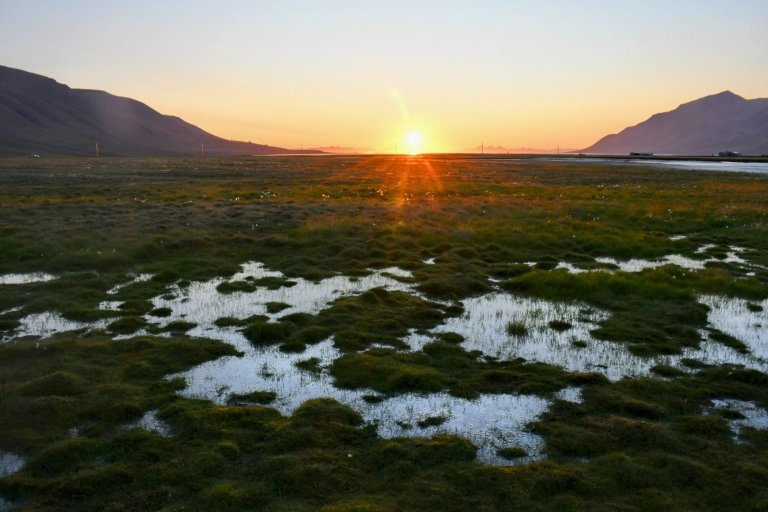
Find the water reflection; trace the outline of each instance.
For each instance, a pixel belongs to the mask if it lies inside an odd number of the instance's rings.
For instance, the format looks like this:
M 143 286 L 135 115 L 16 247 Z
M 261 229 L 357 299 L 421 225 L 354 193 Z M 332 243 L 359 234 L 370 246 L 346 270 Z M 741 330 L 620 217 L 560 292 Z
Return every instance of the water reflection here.
M 24 459 L 20 456 L 13 453 L 0 451 L 0 478 L 13 474 L 21 470 L 25 463 Z
M 672 264 L 688 270 L 703 270 L 707 260 L 696 260 L 676 254 L 666 256 L 657 260 L 633 259 L 622 261 L 608 257 L 599 257 L 594 260 L 598 263 L 612 265 L 617 267 L 624 272 L 641 272 L 647 269 L 657 268 L 666 265 Z
M 140 274 L 132 277 L 130 281 L 116 285 L 114 287 L 107 291 L 107 294 L 112 295 L 116 294 L 124 288 L 137 283 L 146 282 L 150 280 L 154 277 L 153 274 Z
M 768 429 L 768 409 L 758 406 L 755 402 L 733 399 L 711 399 L 715 411 L 729 410 L 736 411 L 742 415 L 742 418 L 734 418 L 728 420 L 729 426 L 733 434 L 733 438 L 736 443 L 742 443 L 739 437 L 743 428 L 748 427 L 760 430 L 764 430 Z
M 647 269 L 657 268 L 666 265 L 674 265 L 689 270 L 702 270 L 706 268 L 707 263 L 729 263 L 736 264 L 748 267 L 759 267 L 744 259 L 741 254 L 746 252 L 746 248 L 731 246 L 724 259 L 720 259 L 713 257 L 702 259 L 693 259 L 677 254 L 668 255 L 656 260 L 634 259 L 622 261 L 608 257 L 599 257 L 595 259 L 596 262 L 604 264 L 614 265 L 624 272 L 641 272 Z M 707 244 L 698 248 L 695 252 L 698 254 L 703 254 L 708 250 L 716 246 L 711 244 Z
M 379 435 L 386 438 L 399 437 L 429 437 L 437 433 L 450 433 L 465 437 L 478 447 L 478 458 L 484 462 L 496 464 L 512 464 L 495 454 L 498 448 L 522 447 L 529 455 L 514 462 L 525 462 L 540 457 L 543 443 L 540 437 L 527 431 L 525 426 L 534 421 L 549 407 L 549 401 L 536 396 L 507 394 L 483 395 L 474 400 L 456 398 L 445 393 L 419 394 L 410 393 L 387 398 L 375 403 L 368 403 L 364 397 L 379 395 L 374 390 L 366 389 L 349 390 L 337 388 L 325 368 L 341 355 L 330 339 L 309 347 L 302 354 L 284 354 L 276 347 L 252 347 L 240 333 L 230 329 L 218 329 L 218 332 L 206 331 L 206 336 L 225 340 L 245 352 L 243 357 L 229 356 L 205 363 L 186 372 L 169 377 L 184 377 L 188 387 L 180 393 L 191 398 L 203 398 L 224 405 L 231 395 L 260 391 L 274 392 L 278 396 L 270 406 L 289 416 L 306 400 L 329 397 L 360 412 L 365 421 L 376 424 Z M 301 370 L 295 363 L 316 358 L 318 371 Z M 440 415 L 445 421 L 439 425 L 419 427 L 417 422 Z M 563 396 L 574 397 L 578 392 L 569 391 Z
M 357 294 L 379 287 L 392 291 L 412 291 L 413 285 L 395 278 L 411 278 L 410 272 L 394 268 L 373 271 L 367 276 L 356 278 L 336 276 L 315 282 L 300 278 L 290 279 L 291 284 L 274 289 L 259 286 L 253 291 L 238 291 L 231 293 L 220 293 L 216 287 L 226 282 L 250 281 L 255 282 L 267 278 L 285 278 L 282 273 L 265 269 L 262 263 L 248 263 L 243 265 L 242 270 L 229 279 L 217 278 L 203 282 L 194 282 L 185 287 L 173 286 L 168 294 L 151 300 L 156 308 L 171 308 L 172 314 L 159 322 L 162 326 L 172 321 L 185 319 L 207 327 L 221 317 L 244 319 L 254 315 L 263 315 L 274 318 L 300 312 L 316 314 L 340 297 Z M 285 303 L 289 306 L 278 313 L 269 313 L 266 305 L 271 302 Z
M 542 457 L 543 440 L 526 429 L 552 404 L 550 400 L 537 396 L 508 394 L 483 395 L 471 401 L 443 393 L 398 395 L 371 402 L 365 399 L 378 393 L 369 389 L 344 390 L 336 387 L 326 369 L 341 355 L 330 339 L 310 346 L 301 354 L 285 354 L 275 346 L 255 347 L 234 327 L 217 327 L 215 321 L 223 317 L 242 319 L 261 314 L 273 319 L 297 312 L 316 314 L 340 297 L 358 294 L 377 287 L 416 294 L 410 272 L 396 268 L 373 270 L 365 277 L 336 276 L 315 282 L 298 278 L 287 281 L 282 273 L 266 269 L 261 263 L 250 262 L 229 279 L 221 278 L 171 287 L 166 294 L 151 299 L 154 308 L 167 308 L 169 316 L 162 318 L 146 315 L 146 321 L 160 328 L 178 319 L 196 323 L 187 335 L 216 339 L 229 343 L 243 353 L 243 357 L 229 356 L 202 364 L 186 372 L 168 377 L 184 377 L 188 386 L 180 394 L 224 404 L 234 394 L 264 391 L 277 394 L 272 407 L 290 416 L 305 400 L 330 397 L 359 411 L 367 422 L 374 423 L 382 437 L 426 437 L 439 433 L 453 433 L 470 439 L 478 448 L 478 459 L 492 464 L 511 464 L 496 454 L 497 448 L 520 447 L 529 455 L 514 462 L 525 462 Z M 501 359 L 518 358 L 555 365 L 570 371 L 598 371 L 612 380 L 639 375 L 649 375 L 655 365 L 666 364 L 690 371 L 680 362 L 687 357 L 708 364 L 739 364 L 764 371 L 768 371 L 768 300 L 753 305 L 744 300 L 706 295 L 698 300 L 710 308 L 708 319 L 711 326 L 744 342 L 751 351 L 746 355 L 710 339 L 706 331 L 701 331 L 702 342 L 698 348 L 687 348 L 677 356 L 637 357 L 628 351 L 625 344 L 596 340 L 591 333 L 610 313 L 577 302 L 559 303 L 496 292 L 463 300 L 464 312 L 425 333 L 412 332 L 404 339 L 412 351 L 419 351 L 440 333 L 453 332 L 464 336 L 463 348 Z M 48 337 L 59 332 L 106 327 L 107 320 L 89 324 L 67 320 L 55 312 L 26 315 L 9 339 L 24 336 Z M 150 411 L 131 427 L 144 428 L 166 436 L 172 434 L 167 425 L 157 418 L 156 411 Z M 249 282 L 253 290 L 222 293 L 217 289 L 222 283 Z M 581 396 L 580 388 L 567 388 L 557 393 L 554 398 L 579 403 Z M 702 261 L 674 255 L 665 257 L 662 264 L 703 265 Z M 647 260 L 611 261 L 625 270 L 649 268 Z M 128 285 L 152 278 L 144 273 L 109 291 L 112 296 Z M 278 313 L 270 313 L 266 306 L 276 301 L 288 306 Z M 116 301 L 103 301 L 101 309 L 116 309 L 121 304 Z M 418 424 L 436 416 L 441 418 L 441 424 Z M 742 250 L 734 248 L 727 258 L 738 259 Z M 563 263 L 558 267 L 575 272 L 583 270 Z M 257 286 L 262 279 L 273 279 L 269 286 Z M 312 365 L 300 365 L 311 359 Z
M 597 371 L 614 381 L 625 377 L 650 375 L 652 367 L 661 364 L 675 366 L 687 371 L 682 359 L 695 359 L 706 364 L 737 364 L 762 371 L 768 371 L 768 329 L 767 306 L 760 312 L 751 312 L 743 300 L 703 295 L 699 300 L 710 307 L 709 321 L 713 326 L 745 342 L 752 352 L 744 354 L 710 339 L 706 331 L 700 331 L 702 340 L 698 348 L 684 348 L 681 354 L 641 357 L 632 354 L 624 343 L 605 341 L 594 338 L 591 333 L 600 321 L 608 318 L 608 313 L 579 303 L 555 303 L 540 299 L 521 297 L 503 293 L 492 293 L 487 295 L 463 300 L 464 313 L 447 321 L 426 334 L 413 333 L 405 339 L 413 350 L 420 350 L 436 333 L 452 332 L 462 335 L 465 339 L 461 346 L 467 350 L 479 350 L 485 355 L 506 360 L 518 358 L 554 365 L 569 371 Z M 518 332 L 509 333 L 509 325 L 521 326 Z
M 13 285 L 46 282 L 56 279 L 57 277 L 53 275 L 41 272 L 34 272 L 36 273 L 19 274 L 15 273 L 0 275 L 0 285 Z
M 506 466 L 513 462 L 497 455 L 497 449 L 513 447 L 522 448 L 528 455 L 515 460 L 515 464 L 528 462 L 542 458 L 544 443 L 541 437 L 529 431 L 526 426 L 540 417 L 550 407 L 550 401 L 533 395 L 491 394 L 483 395 L 473 400 L 457 398 L 444 393 L 421 395 L 409 393 L 390 398 L 378 404 L 349 404 L 361 411 L 365 420 L 376 422 L 380 436 L 387 438 L 400 437 L 430 437 L 438 433 L 449 433 L 468 438 L 478 449 L 477 459 L 487 463 Z M 434 416 L 446 419 L 441 425 L 421 427 L 418 423 Z
M 178 375 L 186 380 L 188 386 L 180 394 L 193 398 L 204 398 L 223 405 L 231 395 L 259 391 L 274 392 L 277 398 L 269 405 L 288 416 L 308 399 L 330 397 L 359 411 L 366 422 L 373 422 L 382 437 L 428 437 L 437 433 L 452 433 L 466 437 L 478 447 L 478 458 L 486 463 L 511 464 L 496 454 L 497 448 L 520 447 L 529 455 L 514 462 L 524 462 L 540 457 L 543 444 L 541 438 L 527 431 L 525 425 L 537 419 L 549 406 L 549 400 L 534 396 L 505 394 L 481 396 L 474 400 L 460 399 L 444 393 L 398 395 L 371 404 L 363 398 L 378 393 L 369 389 L 348 390 L 337 388 L 325 368 L 341 355 L 330 339 L 310 346 L 301 354 L 285 354 L 276 346 L 254 347 L 236 328 L 215 326 L 214 321 L 225 316 L 244 318 L 261 313 L 272 318 L 296 312 L 317 313 L 338 297 L 362 292 L 377 287 L 412 292 L 412 285 L 389 277 L 411 278 L 410 272 L 388 267 L 358 279 L 338 276 L 316 282 L 294 279 L 295 285 L 271 290 L 261 287 L 252 292 L 219 293 L 216 288 L 226 280 L 220 279 L 190 284 L 187 288 L 177 287 L 171 291 L 172 299 L 166 296 L 153 299 L 154 307 L 168 307 L 172 313 L 164 322 L 185 318 L 199 324 L 187 334 L 225 341 L 244 353 L 242 357 L 229 356 L 205 363 Z M 284 277 L 281 273 L 267 270 L 260 263 L 250 263 L 228 281 Z M 267 302 L 282 302 L 290 306 L 279 313 L 269 314 L 266 309 Z M 443 423 L 422 428 L 417 423 L 435 415 L 444 417 Z M 301 370 L 296 363 L 314 359 L 316 371 Z M 565 392 L 563 399 L 575 399 L 579 392 Z
M 15 473 L 21 470 L 25 464 L 25 459 L 22 457 L 13 453 L 0 451 L 0 478 L 2 478 Z M 10 510 L 14 510 L 16 507 L 14 503 L 0 496 L 0 511 Z
M 611 272 L 614 266 L 623 272 L 635 273 L 668 265 L 674 265 L 687 270 L 697 271 L 705 269 L 708 263 L 723 263 L 736 264 L 748 269 L 765 268 L 759 265 L 754 264 L 743 258 L 742 254 L 748 251 L 745 247 L 730 246 L 724 259 L 713 257 L 694 259 L 678 254 L 667 255 L 653 260 L 642 259 L 619 260 L 612 257 L 597 257 L 594 261 L 599 264 L 610 266 L 612 268 L 582 268 L 568 262 L 560 262 L 555 266 L 555 270 L 562 269 L 575 274 L 587 272 Z M 697 248 L 696 254 L 703 254 L 716 246 L 712 244 L 706 244 Z M 686 238 L 682 235 L 670 237 L 671 240 L 680 240 Z M 529 266 L 534 266 L 537 262 L 526 262 Z
M 73 321 L 63 318 L 59 313 L 53 312 L 44 312 L 31 314 L 21 318 L 18 327 L 8 335 L 2 338 L 3 342 L 17 338 L 28 337 L 47 338 L 63 332 L 76 331 L 82 329 L 104 328 L 107 322 L 103 321 L 92 323 L 88 323 Z
M 768 299 L 756 304 L 743 299 L 709 295 L 700 296 L 698 301 L 709 307 L 708 320 L 711 326 L 745 343 L 754 356 L 764 359 L 768 359 Z
M 129 429 L 136 428 L 155 433 L 163 437 L 171 437 L 172 433 L 170 426 L 157 416 L 158 412 L 157 410 L 149 410 L 141 418 L 133 423 L 127 425 L 123 428 Z

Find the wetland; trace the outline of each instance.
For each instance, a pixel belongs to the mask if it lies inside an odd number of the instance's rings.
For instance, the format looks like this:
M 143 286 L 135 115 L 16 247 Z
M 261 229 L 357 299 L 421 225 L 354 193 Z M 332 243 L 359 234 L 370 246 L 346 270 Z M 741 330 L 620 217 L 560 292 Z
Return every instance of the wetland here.
M 746 510 L 768 508 L 768 178 L 766 174 L 639 165 L 550 160 L 493 160 L 412 156 L 0 160 L 0 508 L 47 510 L 183 510 L 368 511 L 391 510 Z

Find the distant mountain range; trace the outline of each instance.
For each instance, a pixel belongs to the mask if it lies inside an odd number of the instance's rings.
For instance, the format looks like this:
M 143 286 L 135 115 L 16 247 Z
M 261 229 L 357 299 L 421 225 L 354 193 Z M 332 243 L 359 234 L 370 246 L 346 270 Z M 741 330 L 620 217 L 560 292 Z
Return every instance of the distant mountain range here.
M 200 154 L 202 148 L 206 155 L 260 155 L 294 153 L 312 153 L 317 151 L 299 151 L 265 145 L 226 140 L 211 134 L 175 116 L 163 115 L 141 102 L 95 90 L 72 89 L 50 78 L 0 65 L 0 154 L 83 155 L 94 154 L 97 142 L 101 155 L 185 155 Z
M 749 100 L 728 91 L 683 104 L 671 111 L 654 115 L 642 123 L 625 129 L 619 133 L 606 136 L 592 146 L 580 151 L 584 153 L 621 154 L 633 152 L 685 155 L 710 155 L 725 151 L 737 152 L 743 155 L 768 155 L 768 99 L 755 99 Z
M 316 147 L 309 149 L 312 151 L 317 153 L 318 152 L 334 154 L 368 154 L 376 152 L 371 148 L 363 147 L 357 148 L 359 147 L 331 146 L 327 146 L 323 147 Z
M 548 154 L 565 153 L 575 151 L 573 148 L 557 148 L 547 149 L 528 147 L 508 147 L 497 145 L 482 145 L 469 148 L 462 152 L 467 153 L 504 154 Z
M 95 154 L 96 143 L 102 155 L 199 155 L 202 149 L 206 155 L 249 155 L 329 153 L 365 153 L 359 148 L 333 147 L 305 150 L 296 150 L 224 139 L 209 133 L 175 116 L 163 115 L 141 102 L 95 90 L 72 89 L 50 78 L 0 65 L 0 155 L 82 155 Z M 768 154 L 768 99 L 746 99 L 727 91 L 681 105 L 672 111 L 656 114 L 644 122 L 603 138 L 595 144 L 578 152 L 597 154 L 623 154 L 633 152 L 661 154 L 707 155 L 729 150 L 750 156 Z M 552 153 L 556 151 L 530 148 L 508 148 L 500 146 L 478 147 L 468 152 L 503 153 Z

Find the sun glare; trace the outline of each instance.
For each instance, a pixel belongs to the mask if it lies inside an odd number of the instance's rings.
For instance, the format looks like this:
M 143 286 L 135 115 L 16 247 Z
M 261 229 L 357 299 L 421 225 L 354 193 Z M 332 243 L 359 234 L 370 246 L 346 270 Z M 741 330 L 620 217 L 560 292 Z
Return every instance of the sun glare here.
M 421 149 L 423 142 L 423 138 L 420 132 L 416 131 L 409 131 L 405 137 L 405 145 L 410 153 L 410 154 L 414 155 L 419 153 Z

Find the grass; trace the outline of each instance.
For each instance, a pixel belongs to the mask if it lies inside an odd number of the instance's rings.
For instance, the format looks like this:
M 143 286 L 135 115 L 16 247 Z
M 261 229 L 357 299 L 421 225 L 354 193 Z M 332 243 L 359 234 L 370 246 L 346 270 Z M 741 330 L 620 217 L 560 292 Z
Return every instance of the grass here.
M 421 352 L 405 353 L 383 348 L 371 349 L 362 353 L 349 353 L 335 360 L 330 369 L 338 386 L 350 388 L 370 388 L 385 393 L 448 391 L 457 397 L 474 398 L 480 393 L 549 393 L 563 388 L 572 383 L 591 382 L 604 382 L 599 378 L 593 378 L 588 374 L 570 374 L 554 367 L 537 363 L 528 363 L 523 360 L 499 361 L 479 359 L 476 353 L 466 352 L 462 347 L 443 342 L 436 342 L 426 345 Z
M 527 327 L 523 323 L 517 322 L 511 322 L 507 327 L 507 333 L 512 336 L 519 337 L 523 337 L 528 335 L 529 331 Z
M 273 402 L 277 398 L 277 394 L 275 392 L 263 391 L 256 391 L 242 394 L 234 394 L 230 395 L 228 402 L 233 405 L 236 405 L 244 403 L 263 404 L 268 404 Z
M 560 332 L 568 330 L 572 328 L 572 324 L 566 321 L 558 320 L 553 320 L 549 322 L 549 327 L 555 330 Z
M 516 447 L 511 447 L 509 448 L 502 448 L 497 450 L 498 455 L 507 459 L 512 460 L 519 458 L 528 456 L 528 453 L 524 449 Z
M 447 419 L 446 417 L 442 416 L 431 416 L 417 422 L 418 427 L 422 428 L 426 428 L 434 426 L 439 426 L 443 424 Z
M 696 296 L 711 293 L 746 299 L 753 314 L 768 295 L 768 270 L 768 179 L 759 175 L 708 173 L 537 161 L 478 161 L 449 158 L 294 158 L 0 160 L 0 274 L 45 271 L 60 277 L 47 283 L 0 286 L 0 330 L 9 334 L 27 314 L 54 310 L 73 321 L 107 320 L 107 332 L 76 333 L 42 340 L 0 344 L 0 450 L 21 454 L 28 461 L 20 472 L 0 479 L 0 494 L 23 508 L 46 510 L 253 510 L 289 511 L 418 510 L 758 510 L 768 507 L 768 432 L 744 428 L 741 445 L 733 442 L 728 423 L 739 411 L 707 412 L 712 398 L 733 398 L 768 407 L 767 374 L 733 366 L 707 366 L 695 360 L 685 360 L 687 371 L 659 364 L 650 376 L 610 382 L 598 373 L 572 373 L 528 360 L 497 361 L 463 349 L 461 336 L 443 332 L 419 352 L 403 353 L 403 335 L 426 331 L 463 311 L 457 301 L 496 289 L 556 301 L 579 301 L 611 313 L 592 334 L 645 356 L 673 353 L 698 345 L 708 317 Z M 342 355 L 327 368 L 338 387 L 376 390 L 366 396 L 372 403 L 400 393 L 443 391 L 469 399 L 481 393 L 535 393 L 548 397 L 568 386 L 582 387 L 583 403 L 558 401 L 530 428 L 543 437 L 547 459 L 505 468 L 476 464 L 474 446 L 459 437 L 380 439 L 354 410 L 328 399 L 308 401 L 288 417 L 269 406 L 278 398 L 264 391 L 233 397 L 230 406 L 179 397 L 183 382 L 166 376 L 234 352 L 228 345 L 184 335 L 196 319 L 170 323 L 166 337 L 138 336 L 113 342 L 112 334 L 132 334 L 172 312 L 154 307 L 150 299 L 197 281 L 234 275 L 245 261 L 259 261 L 287 277 L 222 283 L 221 293 L 247 292 L 258 286 L 289 291 L 298 277 L 314 280 L 395 266 L 411 271 L 419 296 L 379 289 L 338 300 L 316 315 L 290 314 L 270 322 L 266 317 L 220 318 L 215 325 L 243 332 L 254 345 L 276 345 L 290 353 L 331 337 Z M 652 259 L 675 253 L 694 258 L 723 257 L 731 245 L 747 247 L 752 270 L 721 261 L 695 273 L 670 266 L 633 273 L 588 272 L 574 275 L 555 268 L 560 261 L 595 269 L 595 257 Z M 171 438 L 126 427 L 152 409 L 170 427 Z M 709 337 L 736 350 L 746 350 L 741 340 L 710 330 Z M 106 291 L 142 272 L 154 275 L 108 296 Z M 318 359 L 305 358 L 296 365 L 316 375 L 323 370 Z M 528 454 L 506 448 L 497 454 L 517 462 Z M 117 312 L 100 310 L 103 299 L 123 302 Z M 280 315 L 286 304 L 272 303 L 267 312 Z M 704 256 L 695 252 L 704 243 L 714 245 Z M 512 329 L 511 336 L 526 335 L 525 325 Z M 551 330 L 568 330 L 564 322 L 552 322 Z
M 316 315 L 299 313 L 283 316 L 275 323 L 259 318 L 246 325 L 242 332 L 254 345 L 281 344 L 281 349 L 287 352 L 302 352 L 307 344 L 317 343 L 333 335 L 336 347 L 345 352 L 361 350 L 374 343 L 391 345 L 400 347 L 404 345 L 400 338 L 406 335 L 409 328 L 430 328 L 437 324 L 446 313 L 447 308 L 403 292 L 393 292 L 377 288 L 352 297 L 342 297 Z M 238 325 L 242 322 L 219 318 L 217 326 Z M 287 306 L 281 303 L 268 303 L 267 309 L 281 311 Z

